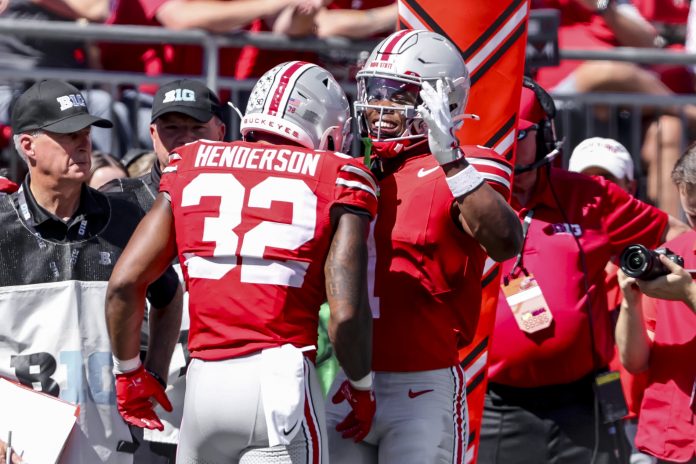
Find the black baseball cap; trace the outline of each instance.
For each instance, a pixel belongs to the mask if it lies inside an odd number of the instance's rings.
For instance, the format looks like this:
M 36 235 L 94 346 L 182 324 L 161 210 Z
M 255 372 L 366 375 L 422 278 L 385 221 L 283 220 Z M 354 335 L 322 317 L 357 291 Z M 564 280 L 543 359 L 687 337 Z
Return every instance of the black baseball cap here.
M 34 130 L 44 130 L 56 133 L 73 133 L 91 125 L 110 129 L 114 125 L 109 121 L 90 114 L 83 96 L 77 88 L 66 82 L 59 80 L 52 79 L 38 81 L 18 97 L 13 106 L 11 118 L 11 122 L 13 133 L 18 134 Z
M 152 110 L 151 122 L 153 122 L 162 115 L 174 112 L 184 114 L 193 118 L 200 122 L 208 122 L 214 115 L 222 120 L 220 102 L 216 94 L 201 82 L 189 79 L 182 79 L 169 82 L 160 87 L 155 95 Z

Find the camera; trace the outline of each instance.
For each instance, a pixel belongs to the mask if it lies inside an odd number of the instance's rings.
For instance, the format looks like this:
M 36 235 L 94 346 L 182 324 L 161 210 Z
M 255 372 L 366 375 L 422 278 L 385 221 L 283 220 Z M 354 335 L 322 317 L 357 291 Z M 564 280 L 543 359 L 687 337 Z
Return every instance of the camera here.
M 673 262 L 682 267 L 684 266 L 684 261 L 682 257 L 665 248 L 650 250 L 644 246 L 639 244 L 634 244 L 625 248 L 621 254 L 620 259 L 620 269 L 628 276 L 642 280 L 652 280 L 658 277 L 668 274 L 670 272 L 662 263 L 659 258 L 660 255 L 664 255 Z

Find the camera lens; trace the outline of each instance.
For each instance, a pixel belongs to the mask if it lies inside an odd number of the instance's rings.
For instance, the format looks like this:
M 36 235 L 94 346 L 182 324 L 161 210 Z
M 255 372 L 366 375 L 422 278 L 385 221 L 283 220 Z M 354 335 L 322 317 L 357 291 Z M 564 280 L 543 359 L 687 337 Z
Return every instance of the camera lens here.
M 645 264 L 645 257 L 639 252 L 633 252 L 627 257 L 626 262 L 627 268 L 634 271 L 640 270 Z
M 625 274 L 631 277 L 640 278 L 650 271 L 653 266 L 651 259 L 651 251 L 642 245 L 636 244 L 625 248 L 620 257 L 620 266 Z

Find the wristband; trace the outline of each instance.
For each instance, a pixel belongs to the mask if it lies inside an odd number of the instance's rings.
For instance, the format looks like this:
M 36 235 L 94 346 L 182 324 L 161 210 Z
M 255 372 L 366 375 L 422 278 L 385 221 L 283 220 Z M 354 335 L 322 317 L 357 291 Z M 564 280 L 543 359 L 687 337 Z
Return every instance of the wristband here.
M 113 363 L 113 374 L 123 374 L 134 371 L 140 367 L 141 361 L 139 356 L 126 360 L 121 360 L 116 357 L 112 355 Z
M 373 380 L 373 373 L 371 370 L 366 376 L 358 380 L 348 379 L 350 383 L 355 389 L 362 390 L 369 390 L 372 388 Z
M 146 369 L 146 372 L 150 375 L 166 390 L 167 384 L 161 376 L 155 372 L 149 369 Z
M 446 177 L 447 183 L 454 197 L 458 198 L 467 194 L 481 185 L 484 181 L 483 176 L 472 166 L 470 165 L 461 171 L 450 177 Z

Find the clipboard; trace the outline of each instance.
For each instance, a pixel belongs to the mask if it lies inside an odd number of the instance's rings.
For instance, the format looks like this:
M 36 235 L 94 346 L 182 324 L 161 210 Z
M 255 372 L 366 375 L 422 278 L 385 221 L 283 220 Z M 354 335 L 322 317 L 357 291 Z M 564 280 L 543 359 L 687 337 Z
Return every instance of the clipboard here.
M 79 406 L 67 402 L 41 392 L 36 391 L 0 377 L 0 437 L 6 437 L 12 430 L 12 448 L 17 453 L 23 453 L 23 459 L 31 464 L 55 464 L 58 460 L 65 444 L 76 422 L 79 412 Z

